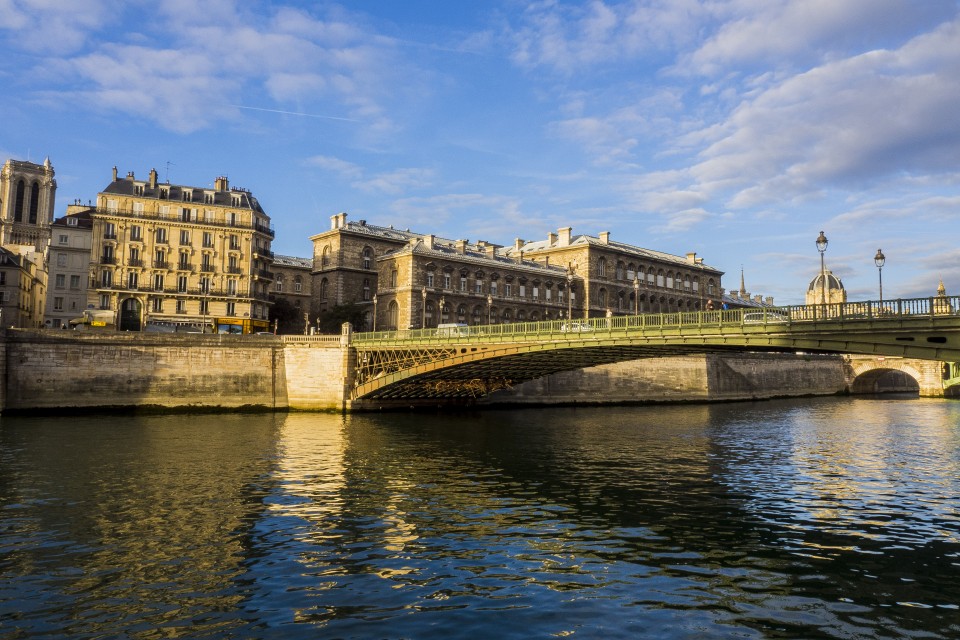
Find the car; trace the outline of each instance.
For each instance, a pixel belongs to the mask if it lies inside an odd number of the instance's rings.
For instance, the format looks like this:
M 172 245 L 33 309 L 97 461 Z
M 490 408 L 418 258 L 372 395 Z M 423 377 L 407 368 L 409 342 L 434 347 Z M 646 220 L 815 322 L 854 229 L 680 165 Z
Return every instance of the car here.
M 769 324 L 788 323 L 790 319 L 785 313 L 777 311 L 759 311 L 743 313 L 743 324 Z
M 595 329 L 589 324 L 585 322 L 577 322 L 575 321 L 561 325 L 560 332 L 589 332 Z

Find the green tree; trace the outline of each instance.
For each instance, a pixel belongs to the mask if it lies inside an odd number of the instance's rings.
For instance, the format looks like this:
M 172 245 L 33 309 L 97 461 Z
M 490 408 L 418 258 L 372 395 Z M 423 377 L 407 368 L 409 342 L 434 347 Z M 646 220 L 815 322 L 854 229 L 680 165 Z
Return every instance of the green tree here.
M 325 334 L 340 334 L 342 323 L 347 322 L 351 323 L 355 331 L 364 329 L 364 311 L 362 307 L 352 303 L 348 303 L 343 305 L 337 305 L 324 312 L 319 315 L 319 332 Z
M 305 321 L 303 311 L 293 305 L 285 299 L 281 298 L 275 298 L 271 307 L 269 317 L 272 328 L 273 322 L 277 322 L 277 334 L 303 334 Z

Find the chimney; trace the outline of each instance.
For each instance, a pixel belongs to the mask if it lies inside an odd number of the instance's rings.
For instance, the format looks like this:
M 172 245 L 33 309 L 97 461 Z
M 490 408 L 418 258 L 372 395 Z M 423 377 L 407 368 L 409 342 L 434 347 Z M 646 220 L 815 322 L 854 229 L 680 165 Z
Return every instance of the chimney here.
M 559 246 L 565 247 L 570 245 L 572 232 L 572 227 L 566 227 L 558 230 L 559 242 Z
M 774 298 L 771 296 L 767 296 L 765 299 L 765 303 L 768 305 L 772 306 L 774 303 Z
M 155 169 L 151 169 L 149 173 L 149 189 L 156 189 L 157 185 L 158 174 Z
M 346 221 L 347 213 L 341 212 L 331 217 L 331 229 L 338 229 L 342 228 L 346 226 Z
M 490 259 L 494 259 L 496 254 L 496 245 L 490 244 L 485 247 L 485 252 L 486 256 Z
M 754 301 L 758 303 L 762 304 L 763 300 L 761 295 L 755 295 L 754 297 Z
M 461 254 L 465 254 L 467 245 L 469 241 L 465 239 L 455 240 L 455 244 L 457 252 Z
M 693 265 L 700 264 L 697 259 L 696 254 L 695 252 L 689 252 L 686 254 L 686 258 L 688 263 Z
M 551 247 L 555 245 L 557 241 L 557 236 L 555 233 L 551 232 L 549 233 L 548 234 L 548 247 Z
M 222 192 L 229 191 L 229 183 L 228 178 L 224 176 L 220 176 L 215 179 L 215 190 Z
M 600 242 L 603 244 L 609 244 L 609 237 L 610 233 L 607 231 L 603 232 L 601 232 L 598 234 Z
M 422 239 L 424 244 L 427 249 L 432 250 L 434 249 L 434 242 L 435 236 L 432 234 L 427 234 Z
M 115 183 L 116 182 L 118 177 L 118 170 L 116 166 L 114 166 L 112 170 L 112 179 Z
M 516 260 L 517 264 L 521 264 L 523 263 L 524 255 L 523 257 L 524 252 L 521 250 L 517 253 Z
M 520 251 L 525 243 L 525 241 L 524 240 L 520 238 L 516 238 L 514 246 L 515 250 Z
M 133 181 L 134 180 L 135 180 L 134 172 L 133 171 L 129 171 L 127 175 L 127 180 Z

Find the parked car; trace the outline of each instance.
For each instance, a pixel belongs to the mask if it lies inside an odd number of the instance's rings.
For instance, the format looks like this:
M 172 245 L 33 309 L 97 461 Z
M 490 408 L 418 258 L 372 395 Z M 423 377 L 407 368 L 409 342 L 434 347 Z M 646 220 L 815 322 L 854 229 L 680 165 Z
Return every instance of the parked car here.
M 436 333 L 438 336 L 453 337 L 464 337 L 469 335 L 469 328 L 467 324 L 463 323 L 440 323 L 437 328 Z
M 589 332 L 595 329 L 589 324 L 585 322 L 578 322 L 574 321 L 572 322 L 563 324 L 561 327 L 561 332 Z

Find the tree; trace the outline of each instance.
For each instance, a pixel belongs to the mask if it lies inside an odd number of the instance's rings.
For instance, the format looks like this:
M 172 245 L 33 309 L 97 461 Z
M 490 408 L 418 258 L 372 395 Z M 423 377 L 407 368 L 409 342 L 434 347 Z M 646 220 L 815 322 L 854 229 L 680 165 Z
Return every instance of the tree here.
M 277 322 L 277 334 L 303 334 L 305 322 L 303 311 L 293 305 L 287 300 L 283 298 L 275 298 L 270 310 L 269 317 L 272 326 L 273 322 Z
M 329 334 L 340 334 L 342 323 L 347 322 L 351 323 L 355 330 L 362 330 L 364 326 L 364 309 L 353 303 L 346 303 L 348 304 L 334 306 L 319 315 L 319 329 L 320 333 Z

